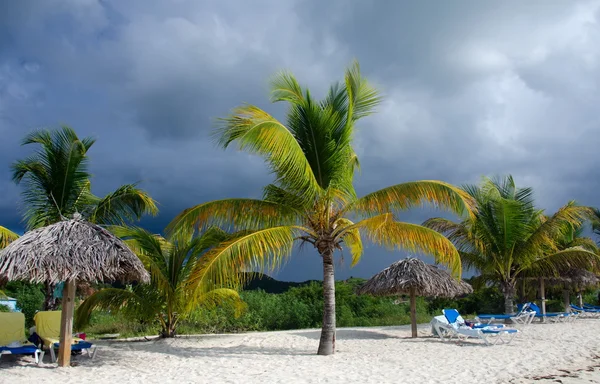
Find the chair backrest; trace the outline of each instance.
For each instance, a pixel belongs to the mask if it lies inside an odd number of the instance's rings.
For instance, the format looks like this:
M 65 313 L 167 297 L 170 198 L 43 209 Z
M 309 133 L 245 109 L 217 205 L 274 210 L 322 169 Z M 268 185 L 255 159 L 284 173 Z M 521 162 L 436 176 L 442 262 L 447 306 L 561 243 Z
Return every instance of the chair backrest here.
M 450 325 L 463 325 L 465 322 L 461 315 L 459 313 L 456 309 L 443 309 L 442 311 L 447 320 Z
M 13 342 L 21 342 L 25 340 L 25 317 L 23 313 L 19 312 L 2 312 L 0 315 L 0 346 L 5 346 Z
M 531 302 L 530 304 L 529 302 L 529 309 L 535 311 L 537 315 L 541 314 L 541 309 L 535 303 Z
M 41 311 L 36 313 L 34 317 L 34 321 L 36 326 L 36 332 L 40 337 L 45 338 L 53 338 L 58 339 L 60 335 L 61 311 Z

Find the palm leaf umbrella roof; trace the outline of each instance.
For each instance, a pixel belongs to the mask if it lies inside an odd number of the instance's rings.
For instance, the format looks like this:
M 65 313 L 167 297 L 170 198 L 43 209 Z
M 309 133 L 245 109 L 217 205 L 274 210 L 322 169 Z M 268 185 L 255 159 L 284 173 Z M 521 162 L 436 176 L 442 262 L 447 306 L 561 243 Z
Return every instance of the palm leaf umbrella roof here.
M 149 275 L 139 258 L 128 248 L 124 242 L 102 227 L 83 220 L 79 214 L 75 214 L 73 219 L 60 222 L 28 232 L 0 252 L 0 279 L 53 283 L 64 282 L 60 331 L 59 366 L 69 366 L 72 340 L 72 324 L 75 295 L 75 284 L 77 280 L 90 282 L 110 280 L 136 280 L 145 282 L 149 281 Z
M 417 296 L 436 297 L 453 297 L 471 293 L 473 292 L 472 287 L 464 281 L 455 279 L 447 272 L 436 267 L 437 266 L 427 264 L 420 260 L 415 258 L 407 258 L 391 265 L 387 268 L 375 275 L 359 288 L 358 294 L 369 294 L 383 296 L 394 295 L 409 294 L 413 287 Z
M 39 283 L 44 282 L 53 284 L 72 280 L 92 282 L 117 280 L 149 282 L 149 275 L 139 258 L 128 248 L 124 242 L 102 227 L 82 220 L 80 215 L 75 215 L 74 219 L 63 221 L 28 232 L 13 242 L 0 252 L 0 280 L 26 280 Z

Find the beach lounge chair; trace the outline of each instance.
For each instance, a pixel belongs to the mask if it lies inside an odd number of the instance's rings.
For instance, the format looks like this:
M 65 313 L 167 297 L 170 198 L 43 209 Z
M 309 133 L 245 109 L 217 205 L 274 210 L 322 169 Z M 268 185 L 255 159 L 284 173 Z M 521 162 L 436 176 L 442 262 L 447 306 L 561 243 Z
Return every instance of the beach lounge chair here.
M 529 308 L 529 302 L 519 307 L 519 312 L 516 314 L 480 314 L 476 316 L 476 319 L 481 322 L 489 325 L 498 320 L 512 320 L 515 324 L 522 325 L 526 325 L 530 324 L 533 320 L 535 316 L 535 312 Z
M 8 312 L 6 313 L 0 313 L 0 358 L 4 355 L 12 354 L 19 355 L 33 355 L 37 364 L 41 363 L 43 358 L 44 352 L 34 345 L 26 341 L 25 334 L 25 317 L 23 313 L 19 312 Z
M 36 332 L 42 341 L 44 348 L 49 350 L 53 362 L 56 362 L 56 356 L 55 349 L 59 348 L 61 313 L 60 311 L 39 311 L 34 317 L 36 328 Z M 71 351 L 78 351 L 85 352 L 92 360 L 95 356 L 97 347 L 91 343 L 76 337 L 73 337 L 73 341 L 71 347 Z
M 583 317 L 592 318 L 596 318 L 600 316 L 600 309 L 595 309 L 587 307 L 580 307 L 574 304 L 570 304 L 570 307 L 572 311 L 576 313 L 580 316 Z
M 566 321 L 564 322 L 573 321 L 577 317 L 577 313 L 561 312 L 548 312 L 543 315 L 540 308 L 534 303 L 528 303 L 531 310 L 535 312 L 535 318 L 539 318 L 542 319 L 547 318 L 555 322 Z
M 494 325 L 478 324 L 468 325 L 462 318 L 456 309 L 443 309 L 443 313 L 449 325 L 438 323 L 438 334 L 443 341 L 451 339 L 455 337 L 458 339 L 475 338 L 482 340 L 487 345 L 494 345 L 500 342 L 509 344 L 519 332 L 517 329 L 506 327 L 502 325 Z M 503 339 L 506 335 L 507 339 Z

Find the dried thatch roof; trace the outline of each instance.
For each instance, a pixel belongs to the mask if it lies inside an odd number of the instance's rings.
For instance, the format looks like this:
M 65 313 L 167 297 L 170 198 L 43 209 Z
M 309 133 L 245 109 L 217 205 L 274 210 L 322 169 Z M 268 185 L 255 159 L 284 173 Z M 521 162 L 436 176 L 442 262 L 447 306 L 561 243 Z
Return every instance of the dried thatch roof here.
M 77 215 L 74 219 L 64 221 L 28 232 L 5 248 L 0 253 L 0 279 L 17 280 L 27 280 L 33 282 L 43 282 L 56 283 L 70 280 L 87 281 L 92 282 L 117 280 L 126 281 L 149 281 L 149 275 L 139 258 L 128 248 L 124 242 L 100 226 L 81 220 L 81 216 Z
M 473 292 L 472 287 L 464 281 L 453 278 L 449 273 L 434 266 L 426 264 L 421 260 L 414 258 L 407 258 L 393 264 L 374 276 L 358 289 L 358 294 L 370 294 L 382 296 L 391 295 L 409 294 L 411 288 L 414 287 L 416 295 L 420 296 L 435 297 L 454 297 Z
M 587 287 L 592 287 L 598 285 L 600 282 L 600 278 L 592 272 L 582 269 L 570 269 L 569 271 L 563 272 L 558 276 L 546 276 L 542 278 L 549 284 L 570 284 L 576 287 L 582 288 Z M 522 278 L 528 280 L 538 280 L 542 277 L 527 276 Z
M 580 288 L 591 286 L 596 286 L 600 281 L 597 275 L 589 271 L 581 269 L 572 269 L 560 275 L 562 280 Z

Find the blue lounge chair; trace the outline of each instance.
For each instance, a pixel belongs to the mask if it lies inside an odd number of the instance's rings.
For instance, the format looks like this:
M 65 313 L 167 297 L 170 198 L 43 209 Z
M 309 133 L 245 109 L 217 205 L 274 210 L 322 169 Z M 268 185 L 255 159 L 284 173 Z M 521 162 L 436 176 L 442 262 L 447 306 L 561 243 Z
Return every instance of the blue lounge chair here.
M 519 306 L 519 312 L 516 314 L 479 314 L 476 316 L 477 320 L 485 323 L 489 325 L 490 324 L 497 320 L 512 320 L 516 324 L 522 325 L 526 325 L 530 324 L 533 320 L 535 315 L 535 311 L 529 308 L 529 303 Z
M 543 314 L 540 308 L 534 303 L 529 303 L 529 308 L 535 312 L 535 318 L 539 318 L 541 319 L 548 318 L 554 322 L 565 321 L 571 321 L 576 318 L 576 314 L 567 312 L 548 312 Z
M 2 355 L 14 354 L 17 355 L 33 355 L 37 364 L 41 363 L 45 352 L 25 340 L 25 317 L 23 313 L 19 312 L 9 312 L 7 313 L 0 313 L 0 359 Z
M 487 345 L 494 345 L 500 342 L 505 343 L 510 343 L 519 332 L 517 329 L 501 326 L 497 326 L 481 324 L 475 324 L 471 326 L 466 324 L 456 309 L 443 309 L 443 313 L 449 325 L 442 324 L 438 324 L 438 333 L 443 341 L 451 339 L 455 336 L 457 339 L 476 338 L 481 340 Z M 502 339 L 504 336 L 508 336 L 507 340 Z M 493 342 L 488 338 L 494 338 Z
M 574 304 L 570 304 L 570 308 L 581 317 L 594 318 L 596 318 L 600 316 L 600 309 L 595 309 L 587 307 L 580 307 Z

